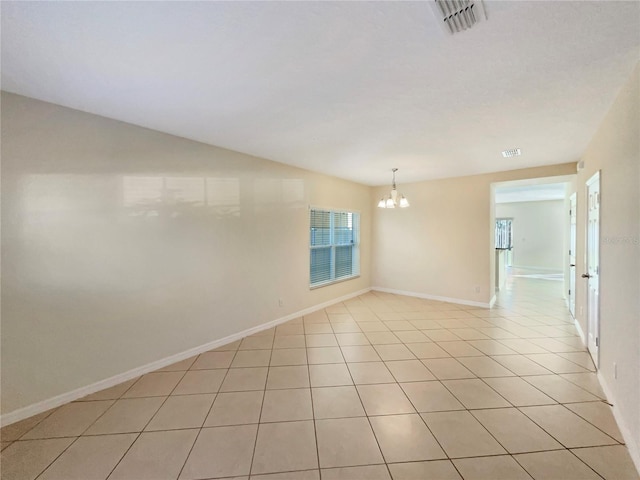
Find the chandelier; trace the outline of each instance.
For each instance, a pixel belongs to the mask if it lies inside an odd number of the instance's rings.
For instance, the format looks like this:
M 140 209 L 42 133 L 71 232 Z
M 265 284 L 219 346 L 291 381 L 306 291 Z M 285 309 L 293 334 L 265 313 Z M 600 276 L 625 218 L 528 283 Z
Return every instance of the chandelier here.
M 405 196 L 397 193 L 395 175 L 398 168 L 392 168 L 393 175 L 392 188 L 390 194 L 382 197 L 377 206 L 380 208 L 395 208 L 399 206 L 401 208 L 405 208 L 410 206 L 409 202 Z

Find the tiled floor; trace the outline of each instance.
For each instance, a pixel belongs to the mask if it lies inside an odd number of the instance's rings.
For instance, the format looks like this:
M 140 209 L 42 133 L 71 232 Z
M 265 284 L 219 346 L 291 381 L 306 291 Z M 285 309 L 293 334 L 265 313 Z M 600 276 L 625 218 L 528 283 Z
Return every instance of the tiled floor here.
M 243 479 L 470 479 L 638 479 L 637 475 L 585 351 L 560 296 L 561 282 L 519 276 L 512 279 L 493 310 L 489 310 L 373 292 L 204 354 L 2 429 L 2 479 L 133 480 L 238 478 Z

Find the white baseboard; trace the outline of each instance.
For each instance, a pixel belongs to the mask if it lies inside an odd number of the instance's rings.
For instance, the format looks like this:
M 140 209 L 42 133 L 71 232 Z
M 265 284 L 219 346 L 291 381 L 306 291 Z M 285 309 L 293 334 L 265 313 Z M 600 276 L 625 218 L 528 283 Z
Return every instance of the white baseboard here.
M 495 294 L 490 301 L 489 304 L 489 308 L 493 308 L 494 305 L 497 299 L 497 297 Z
M 574 324 L 579 335 L 583 344 L 586 346 L 586 338 L 580 324 L 577 319 L 574 318 Z
M 372 287 L 370 290 L 401 295 L 421 298 L 457 304 L 480 307 L 483 308 L 490 308 L 495 300 L 495 295 L 491 302 L 480 302 L 461 299 L 432 295 L 424 293 L 405 291 L 380 287 Z
M 21 408 L 7 413 L 0 416 L 0 423 L 3 427 L 81 398 L 132 379 L 213 349 L 223 346 L 248 336 L 327 307 L 369 292 L 372 288 L 368 288 L 312 306 L 285 316 L 208 343 L 190 349 L 150 363 L 94 383 Z
M 616 405 L 617 404 L 616 400 L 608 386 L 606 381 L 600 371 L 598 371 L 597 376 L 601 386 L 609 403 L 613 404 L 612 411 L 615 419 L 629 452 L 631 458 L 638 472 L 640 472 L 640 446 L 637 442 L 632 433 L 633 429 L 629 428 Z

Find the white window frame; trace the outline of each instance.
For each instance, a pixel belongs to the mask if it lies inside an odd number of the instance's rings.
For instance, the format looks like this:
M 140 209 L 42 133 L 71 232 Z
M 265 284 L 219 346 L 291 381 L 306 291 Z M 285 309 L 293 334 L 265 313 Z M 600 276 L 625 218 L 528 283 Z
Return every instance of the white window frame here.
M 309 206 L 309 238 L 308 242 L 309 248 L 309 260 L 311 259 L 311 252 L 316 249 L 330 248 L 331 254 L 331 264 L 330 279 L 323 282 L 311 283 L 311 262 L 309 261 L 309 269 L 307 276 L 310 290 L 320 288 L 337 283 L 354 279 L 360 277 L 360 219 L 361 215 L 359 211 L 355 210 L 340 209 L 314 206 Z M 335 278 L 335 263 L 336 247 L 345 246 L 345 245 L 335 243 L 334 213 L 351 213 L 352 215 L 354 237 L 352 247 L 352 275 Z M 313 211 L 319 211 L 330 212 L 330 240 L 329 245 L 311 245 L 311 215 Z

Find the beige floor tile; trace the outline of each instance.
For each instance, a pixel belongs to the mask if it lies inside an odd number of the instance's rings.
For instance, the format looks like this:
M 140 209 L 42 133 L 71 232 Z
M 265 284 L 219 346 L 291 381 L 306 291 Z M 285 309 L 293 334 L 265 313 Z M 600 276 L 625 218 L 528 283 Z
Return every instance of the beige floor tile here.
M 309 368 L 311 387 L 315 387 L 351 385 L 354 384 L 346 364 L 323 364 L 321 365 L 310 365 Z
M 621 445 L 619 446 L 595 447 L 576 449 L 572 450 L 573 453 L 598 473 L 606 480 L 638 480 L 640 477 L 626 447 Z
M 318 468 L 318 461 L 314 425 L 313 421 L 300 421 L 294 422 L 260 424 L 251 471 L 252 474 L 283 472 Z
M 566 404 L 565 406 L 619 442 L 625 443 L 614 417 L 610 406 L 603 402 L 587 402 L 585 403 L 578 403 Z
M 419 343 L 426 343 L 431 341 L 429 337 L 427 337 L 424 333 L 417 330 L 412 330 L 410 331 L 395 331 L 394 333 L 404 344 Z
M 511 349 L 515 352 L 519 354 L 537 354 L 548 353 L 548 351 L 537 345 L 525 339 L 511 338 L 506 338 L 504 339 L 500 339 L 500 343 L 501 343 Z
M 616 441 L 602 432 L 580 417 L 561 405 L 551 405 L 549 406 L 523 407 L 520 410 L 566 447 L 569 448 L 610 445 L 617 443 Z
M 217 369 L 215 370 L 194 370 L 186 372 L 172 393 L 172 395 L 204 394 L 209 393 L 217 393 L 227 373 L 227 369 Z
M 507 453 L 477 420 L 467 411 L 457 411 L 455 412 L 438 412 L 421 414 L 427 425 L 449 457 L 454 458 L 495 455 Z
M 433 342 L 429 342 L 427 343 L 415 343 L 407 345 L 408 349 L 419 359 L 447 358 L 451 356 L 437 344 Z
M 396 382 L 394 378 L 383 362 L 368 362 L 364 363 L 355 363 L 347 364 L 352 377 L 355 384 L 371 384 L 392 383 Z
M 64 437 L 79 436 L 115 403 L 112 399 L 105 401 L 83 402 L 76 402 L 64 405 L 50 415 L 39 423 L 31 430 L 24 435 L 21 439 L 38 439 L 58 437 Z
M 531 478 L 523 468 L 510 456 L 493 456 L 491 457 L 485 457 L 458 459 L 452 461 L 457 469 L 463 476 L 464 480 L 531 480 Z
M 362 332 L 368 333 L 369 332 L 390 332 L 389 328 L 381 321 L 377 320 L 379 321 L 375 321 L 357 322 Z
M 246 391 L 255 390 L 264 390 L 266 383 L 268 368 L 266 367 L 259 367 L 257 368 L 237 368 L 229 370 L 220 388 L 220 392 Z
M 338 345 L 335 335 L 333 334 L 318 334 L 306 335 L 306 347 L 337 347 Z
M 392 321 L 384 321 L 384 324 L 392 331 L 397 334 L 398 332 L 405 331 L 405 332 L 410 331 L 418 331 L 409 321 L 403 320 L 394 320 Z
M 515 406 L 531 406 L 557 403 L 551 398 L 519 377 L 504 377 L 502 378 L 485 378 L 484 380 L 489 386 L 495 390 L 510 403 Z
M 180 475 L 180 479 L 188 480 L 246 475 L 250 473 L 251 463 L 258 426 L 254 425 L 219 427 L 202 429 L 197 439 Z
M 361 333 L 361 330 L 358 324 L 354 321 L 354 322 L 332 323 L 332 328 L 335 334 L 347 333 Z M 338 339 L 338 340 L 340 344 L 340 340 Z
M 552 372 L 557 374 L 570 373 L 582 373 L 587 372 L 587 370 L 571 361 L 553 353 L 549 353 L 545 354 L 530 354 L 525 356 L 546 368 Z
M 470 340 L 468 343 L 473 347 L 487 355 L 508 355 L 518 353 L 496 340 L 490 339 L 485 340 Z
M 434 342 L 451 341 L 457 341 L 461 340 L 454 332 L 446 329 L 434 328 L 436 329 L 423 330 L 423 332 L 430 340 Z
M 230 368 L 262 367 L 269 365 L 271 356 L 271 350 L 241 350 L 236 353 Z
M 418 412 L 429 412 L 459 410 L 464 410 L 464 406 L 438 381 L 431 381 L 427 382 L 422 382 L 402 383 L 401 386 L 405 393 L 412 403 Z
M 485 334 L 487 337 L 498 340 L 503 340 L 518 339 L 515 335 L 503 329 L 496 327 L 482 327 L 477 330 Z M 530 353 L 539 353 L 537 352 L 527 352 Z M 510 346 L 502 342 L 500 342 L 508 346 Z
M 87 401 L 110 400 L 114 400 L 118 399 L 139 379 L 137 378 L 121 383 L 112 387 L 99 391 L 93 394 L 87 395 L 78 401 Z
M 484 352 L 482 352 L 471 345 L 470 342 L 462 341 L 449 341 L 447 342 L 437 342 L 437 344 L 451 356 L 456 358 L 460 357 L 471 356 L 482 356 Z
M 236 354 L 235 350 L 231 351 L 216 351 L 206 352 L 198 356 L 191 368 L 192 370 L 207 369 L 229 368 L 233 359 Z
M 510 454 L 560 449 L 564 447 L 559 443 L 526 416 L 515 408 L 507 408 L 503 409 L 477 410 L 471 412 L 476 419 L 489 431 Z
M 410 413 L 415 413 L 415 410 L 403 391 L 398 384 L 383 384 L 381 385 L 360 385 L 356 387 L 358 391 L 367 415 L 386 415 Z
M 367 465 L 369 466 L 347 467 L 328 469 L 322 469 L 322 479 L 325 480 L 377 480 L 392 480 L 386 465 Z
M 164 402 L 166 397 L 150 397 L 146 398 L 142 398 L 122 399 L 115 402 L 112 407 L 99 418 L 85 433 L 85 435 L 95 435 L 125 433 L 141 432 L 145 427 Z
M 381 361 L 381 359 L 374 348 L 370 345 L 366 345 L 362 346 L 345 346 L 341 347 L 343 357 L 346 361 L 351 363 L 360 362 L 370 362 Z
M 5 442 L 17 440 L 43 420 L 56 411 L 58 409 L 52 409 L 47 411 L 27 418 L 3 427 L 0 431 L 0 435 L 2 442 Z
M 360 346 L 369 345 L 370 343 L 367 337 L 364 333 L 336 333 L 335 335 L 339 346 Z
M 117 464 L 137 438 L 137 434 L 122 434 L 118 435 L 106 435 L 91 437 L 81 437 L 74 443 L 40 476 L 38 480 L 69 480 L 106 479 Z
M 305 335 L 302 334 L 298 335 L 288 335 L 276 336 L 273 347 L 275 349 L 303 348 L 307 347 L 306 346 Z
M 155 372 L 144 375 L 128 390 L 123 394 L 122 398 L 134 398 L 158 396 L 166 396 L 170 394 L 184 376 L 185 372 L 165 372 L 155 373 Z
M 250 480 L 320 480 L 320 471 L 318 468 L 313 470 L 309 470 L 289 472 L 268 474 L 258 475 L 252 475 Z M 233 477 L 233 480 L 242 480 L 241 478 L 237 477 Z
M 421 362 L 440 380 L 448 380 L 459 379 L 476 378 L 476 376 L 456 359 L 452 358 L 436 358 L 432 359 L 425 359 Z
M 267 329 L 259 331 L 250 336 L 253 336 L 251 337 L 267 336 L 274 337 L 275 333 L 275 327 L 272 327 Z
M 463 379 L 461 380 L 445 380 L 442 382 L 447 389 L 451 391 L 456 398 L 468 409 L 493 408 L 512 406 L 502 397 L 481 380 L 477 379 Z
M 12 441 L 8 441 L 6 442 L 0 442 L 0 451 L 4 450 L 5 449 L 13 443 Z
M 417 413 L 408 415 L 390 415 L 370 418 L 371 424 L 385 459 L 386 463 L 443 459 L 447 457 L 421 418 Z
M 530 341 L 535 344 L 540 346 L 550 352 L 557 353 L 563 352 L 582 351 L 584 350 L 584 346 L 580 347 L 575 347 L 568 344 L 555 339 L 549 338 L 530 338 Z M 523 338 L 527 338 L 521 335 Z
M 516 375 L 488 356 L 483 356 L 481 357 L 463 357 L 456 359 L 477 376 L 482 378 L 493 377 L 507 377 Z
M 475 340 L 488 339 L 488 337 L 484 334 L 474 328 L 457 328 L 449 330 L 462 340 Z
M 450 460 L 435 460 L 435 461 L 400 463 L 388 465 L 394 480 L 415 480 L 434 479 L 441 480 L 462 480 Z
M 305 365 L 307 364 L 307 354 L 305 348 L 288 348 L 284 349 L 273 350 L 271 357 L 270 366 L 282 366 Z
M 561 403 L 579 402 L 598 401 L 599 399 L 585 390 L 566 380 L 557 375 L 542 375 L 538 376 L 527 376 L 522 378 L 555 400 Z
M 401 360 L 411 360 L 416 358 L 414 354 L 403 344 L 393 344 L 389 345 L 375 345 L 375 349 L 380 356 L 384 361 Z
M 522 454 L 514 456 L 515 460 L 522 465 L 535 480 L 601 480 L 597 474 L 567 450 L 559 450 L 561 451 L 543 452 Z
M 317 348 L 307 348 L 307 356 L 309 365 L 325 364 L 340 363 L 344 363 L 345 361 L 339 347 L 319 347 Z
M 311 392 L 308 387 L 303 389 L 267 390 L 265 393 L 260 420 L 261 423 L 270 422 L 278 422 L 302 420 L 308 420 L 313 419 L 313 413 L 311 397 Z
M 384 363 L 391 372 L 397 382 L 415 382 L 432 380 L 436 379 L 420 360 L 401 360 L 399 361 L 388 361 Z
M 41 440 L 19 441 L 13 443 L 0 453 L 0 464 L 2 468 L 2 480 L 33 480 L 59 456 L 76 438 L 56 438 Z
M 390 344 L 400 344 L 402 343 L 398 337 L 394 333 L 390 332 L 386 332 L 368 332 L 365 334 L 370 343 L 375 345 Z
M 203 426 L 207 427 L 250 424 L 259 422 L 263 399 L 264 391 L 248 391 L 244 392 L 222 393 L 218 394 L 208 415 Z
M 594 395 L 602 399 L 607 399 L 595 373 L 587 372 L 589 373 L 583 373 L 561 374 L 561 377 L 573 383 Z
M 330 323 L 319 323 L 317 324 L 309 324 L 305 325 L 305 334 L 309 335 L 314 334 L 329 334 L 334 333 Z
M 344 419 L 336 419 L 316 420 L 316 427 L 320 467 L 325 468 L 379 464 L 384 462 L 383 458 L 368 420 L 364 418 L 346 418 Z
M 348 310 L 343 312 L 328 312 L 329 321 L 332 323 L 347 323 L 354 322 L 354 320 L 350 313 L 349 314 Z
M 305 365 L 303 366 L 292 366 L 270 367 L 266 386 L 267 389 L 277 389 L 300 388 L 309 387 L 309 368 Z
M 321 419 L 350 417 L 365 416 L 365 412 L 355 387 L 351 386 L 340 386 L 336 387 L 331 387 L 313 388 L 312 393 L 314 413 L 316 419 Z
M 491 357 L 499 363 L 517 375 L 523 376 L 526 375 L 547 375 L 552 373 L 552 372 L 533 361 L 522 355 L 500 355 L 500 356 Z
M 216 394 L 201 394 L 197 395 L 191 395 L 175 396 L 169 397 L 144 430 L 148 431 L 199 428 L 203 425 L 205 419 L 215 399 Z
M 295 323 L 287 322 L 276 327 L 276 331 L 275 336 L 277 337 L 283 335 L 302 335 L 306 332 L 304 326 L 301 322 Z
M 242 339 L 239 349 L 240 351 L 247 350 L 255 350 L 272 349 L 274 342 L 274 338 L 270 336 L 249 336 Z
M 175 363 L 174 363 L 156 371 L 157 372 L 185 371 L 189 370 L 197 359 L 197 355 Z

